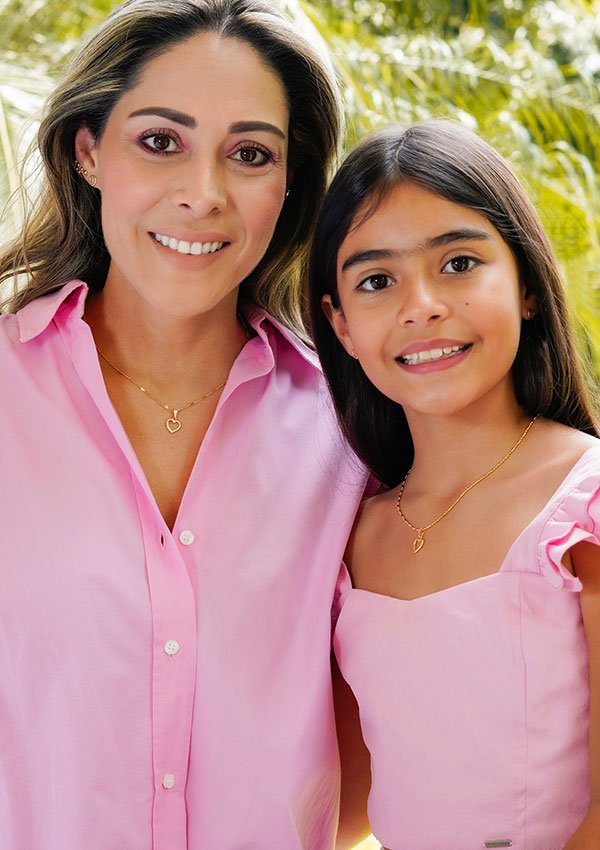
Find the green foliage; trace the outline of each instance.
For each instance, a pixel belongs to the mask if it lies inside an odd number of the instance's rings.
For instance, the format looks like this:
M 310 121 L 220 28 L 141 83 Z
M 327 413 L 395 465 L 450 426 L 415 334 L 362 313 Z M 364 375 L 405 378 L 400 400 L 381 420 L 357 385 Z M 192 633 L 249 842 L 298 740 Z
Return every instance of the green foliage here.
M 444 3 L 427 0 L 399 0 L 388 2 L 329 0 L 317 4 L 304 0 L 300 9 L 325 38 L 343 82 L 349 116 L 347 148 L 371 129 L 396 121 L 405 124 L 433 117 L 454 118 L 477 130 L 509 159 L 532 195 L 563 267 L 583 352 L 591 358 L 595 374 L 600 377 L 600 203 L 598 179 L 600 165 L 600 3 L 581 0 L 490 0 L 454 0 Z
M 505 154 L 525 182 L 539 210 L 564 269 L 573 310 L 582 336 L 582 348 L 591 359 L 596 376 L 600 374 L 600 199 L 597 175 L 600 171 L 600 0 L 348 0 L 282 0 L 301 25 L 327 44 L 342 82 L 348 111 L 347 148 L 368 131 L 393 121 L 408 123 L 431 117 L 451 117 L 476 129 Z M 32 131 L 31 116 L 36 114 L 53 78 L 85 31 L 98 23 L 115 4 L 115 0 L 89 0 L 83 3 L 60 0 L 0 0 L 0 198 L 6 198 L 17 182 L 16 164 Z

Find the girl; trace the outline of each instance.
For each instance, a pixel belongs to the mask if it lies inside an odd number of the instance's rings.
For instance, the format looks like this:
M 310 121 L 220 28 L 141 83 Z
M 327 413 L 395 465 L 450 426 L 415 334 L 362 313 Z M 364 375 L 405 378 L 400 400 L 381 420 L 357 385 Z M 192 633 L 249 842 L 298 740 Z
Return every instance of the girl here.
M 364 484 L 364 473 L 343 445 L 327 406 L 315 355 L 298 339 L 299 267 L 305 257 L 316 200 L 321 199 L 339 136 L 339 98 L 330 67 L 273 3 L 260 0 L 129 0 L 113 12 L 80 52 L 48 103 L 38 139 L 47 177 L 36 207 L 15 243 L 0 258 L 0 279 L 21 283 L 0 323 L 0 523 L 0 847 L 4 850 L 301 850 L 332 849 L 337 816 L 338 761 L 331 704 L 330 612 L 339 563 Z
M 340 668 L 357 696 L 372 772 L 369 812 L 372 829 L 387 850 L 470 850 L 511 847 L 521 850 L 594 850 L 600 843 L 600 440 L 577 362 L 556 261 L 530 202 L 507 163 L 482 140 L 456 125 L 434 121 L 403 130 L 390 129 L 365 140 L 345 162 L 328 193 L 317 229 L 311 260 L 312 318 L 317 344 L 343 429 L 356 450 L 387 489 L 362 504 L 346 552 L 347 573 L 341 585 L 334 645 Z

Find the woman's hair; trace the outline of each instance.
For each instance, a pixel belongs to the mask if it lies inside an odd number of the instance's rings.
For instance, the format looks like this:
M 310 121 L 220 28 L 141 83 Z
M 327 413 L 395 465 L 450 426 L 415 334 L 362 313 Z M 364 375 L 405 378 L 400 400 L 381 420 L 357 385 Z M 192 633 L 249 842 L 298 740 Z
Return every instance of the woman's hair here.
M 128 0 L 117 7 L 87 41 L 48 101 L 36 141 L 43 161 L 45 182 L 37 202 L 17 239 L 0 258 L 0 282 L 14 279 L 15 293 L 7 306 L 14 311 L 72 278 L 83 278 L 94 291 L 103 287 L 110 259 L 101 231 L 100 194 L 75 172 L 74 137 L 79 127 L 87 126 L 99 141 L 113 108 L 123 94 L 135 86 L 147 62 L 194 35 L 208 31 L 248 43 L 278 76 L 286 93 L 290 114 L 288 165 L 293 173 L 292 192 L 284 205 L 267 252 L 243 284 L 244 295 L 290 325 L 300 327 L 301 272 L 306 262 L 315 213 L 322 199 L 336 155 L 341 125 L 341 106 L 335 77 L 325 57 L 301 35 L 293 21 L 268 0 Z M 26 287 L 18 291 L 18 276 L 27 275 Z
M 328 293 L 335 309 L 339 309 L 336 270 L 339 249 L 350 229 L 368 218 L 396 187 L 408 183 L 481 214 L 496 228 L 512 251 L 526 292 L 537 297 L 536 317 L 522 322 L 519 346 L 512 370 L 517 401 L 527 416 L 541 415 L 597 436 L 597 425 L 577 357 L 562 283 L 556 260 L 535 210 L 508 163 L 482 139 L 457 124 L 445 121 L 430 121 L 404 129 L 393 127 L 369 136 L 347 157 L 328 191 L 316 227 L 310 260 L 310 292 L 311 328 L 342 428 L 353 448 L 380 480 L 391 487 L 399 483 L 412 465 L 413 445 L 403 408 L 383 395 L 367 378 L 359 363 L 345 352 L 321 308 L 322 297 Z

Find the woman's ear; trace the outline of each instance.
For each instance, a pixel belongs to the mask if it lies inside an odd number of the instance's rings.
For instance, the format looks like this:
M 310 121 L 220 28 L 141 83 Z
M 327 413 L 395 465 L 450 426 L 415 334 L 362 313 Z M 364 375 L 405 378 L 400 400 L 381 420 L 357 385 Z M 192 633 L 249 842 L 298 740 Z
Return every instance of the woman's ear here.
M 95 137 L 87 126 L 80 126 L 76 132 L 75 137 L 75 158 L 80 167 L 82 173 L 85 171 L 90 176 L 96 173 L 98 166 L 98 155 Z
M 325 315 L 332 327 L 338 339 L 348 354 L 353 357 L 357 358 L 348 329 L 345 317 L 341 306 L 338 308 L 334 307 L 330 294 L 325 294 L 321 300 L 321 306 Z

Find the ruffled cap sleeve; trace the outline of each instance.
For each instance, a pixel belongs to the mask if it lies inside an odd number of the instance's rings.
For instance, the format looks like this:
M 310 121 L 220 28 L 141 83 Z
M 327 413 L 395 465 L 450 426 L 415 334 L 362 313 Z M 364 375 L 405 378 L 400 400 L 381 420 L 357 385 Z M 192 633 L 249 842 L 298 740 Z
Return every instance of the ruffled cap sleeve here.
M 538 552 L 538 565 L 542 573 L 554 588 L 581 592 L 582 586 L 581 581 L 567 569 L 562 562 L 563 557 L 570 548 L 582 541 L 588 541 L 600 546 L 600 450 L 591 450 L 589 459 L 584 456 L 583 468 L 570 489 L 563 494 L 557 506 L 551 513 L 542 530 Z

